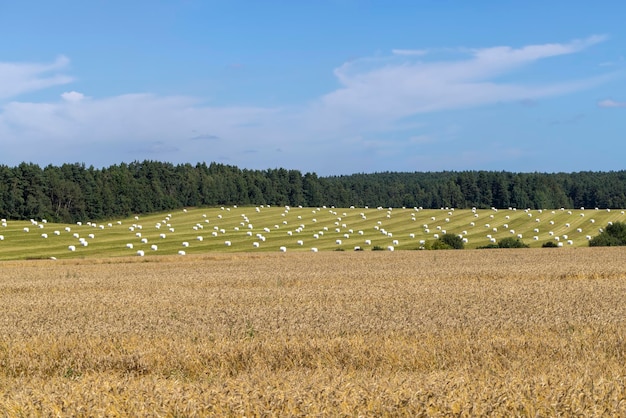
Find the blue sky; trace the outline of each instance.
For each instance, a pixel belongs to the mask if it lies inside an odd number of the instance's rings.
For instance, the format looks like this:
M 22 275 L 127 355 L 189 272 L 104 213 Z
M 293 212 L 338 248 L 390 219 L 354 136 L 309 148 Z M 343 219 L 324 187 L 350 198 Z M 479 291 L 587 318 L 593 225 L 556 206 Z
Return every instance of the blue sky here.
M 219 162 L 249 169 L 286 168 L 327 175 L 387 171 L 491 170 L 556 172 L 626 170 L 626 1 L 424 1 L 324 0 L 306 1 L 118 0 L 0 1 L 0 164 L 14 166 L 24 161 L 44 165 L 80 162 L 98 167 L 146 159 L 176 163 Z

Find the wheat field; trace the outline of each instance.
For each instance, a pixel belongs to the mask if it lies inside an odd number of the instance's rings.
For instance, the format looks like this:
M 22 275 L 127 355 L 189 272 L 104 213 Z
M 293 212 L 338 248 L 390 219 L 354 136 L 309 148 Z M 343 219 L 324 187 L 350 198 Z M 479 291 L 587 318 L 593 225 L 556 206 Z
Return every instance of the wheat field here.
M 67 260 L 5 261 L 0 264 L 0 416 L 363 416 L 626 416 L 626 250 L 618 248 L 564 248 L 560 249 L 296 253 L 250 253 Z

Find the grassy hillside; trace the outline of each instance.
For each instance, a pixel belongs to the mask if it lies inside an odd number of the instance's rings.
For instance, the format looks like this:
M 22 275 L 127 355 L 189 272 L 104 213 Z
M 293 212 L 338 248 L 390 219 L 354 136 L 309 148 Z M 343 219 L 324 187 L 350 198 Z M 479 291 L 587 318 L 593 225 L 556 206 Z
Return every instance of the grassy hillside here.
M 110 257 L 136 255 L 140 250 L 146 255 L 214 252 L 240 252 L 281 251 L 305 251 L 354 250 L 356 246 L 368 251 L 376 246 L 398 250 L 415 250 L 445 233 L 461 235 L 467 240 L 466 248 L 475 248 L 506 237 L 521 235 L 523 241 L 533 247 L 539 247 L 546 241 L 556 241 L 567 247 L 587 246 L 589 237 L 593 237 L 610 222 L 626 221 L 626 216 L 622 210 L 591 209 L 529 210 L 504 209 L 496 210 L 423 210 L 412 208 L 298 208 L 300 207 L 249 207 L 199 208 L 136 216 L 128 219 L 93 222 L 86 221 L 78 224 L 54 224 L 40 220 L 22 221 L 2 220 L 0 228 L 0 259 L 16 259 Z

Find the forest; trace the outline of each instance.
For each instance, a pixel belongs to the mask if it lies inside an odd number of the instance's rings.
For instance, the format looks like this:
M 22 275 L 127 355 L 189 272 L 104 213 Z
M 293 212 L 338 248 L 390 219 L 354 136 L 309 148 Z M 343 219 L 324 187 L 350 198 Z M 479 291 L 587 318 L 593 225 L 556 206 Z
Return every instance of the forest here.
M 590 207 L 613 208 L 626 208 L 626 171 L 559 173 L 517 173 L 502 171 L 385 172 L 332 176 L 320 176 L 291 169 L 277 168 L 262 170 L 249 170 L 219 163 L 177 164 L 145 160 L 99 168 L 78 163 L 44 167 L 31 163 L 23 163 L 14 167 L 0 165 L 0 217 L 11 219 L 45 219 L 57 222 L 106 219 L 185 207 L 225 205 L 269 205 L 359 207 L 375 207 L 472 208 L 509 207 L 537 209 Z

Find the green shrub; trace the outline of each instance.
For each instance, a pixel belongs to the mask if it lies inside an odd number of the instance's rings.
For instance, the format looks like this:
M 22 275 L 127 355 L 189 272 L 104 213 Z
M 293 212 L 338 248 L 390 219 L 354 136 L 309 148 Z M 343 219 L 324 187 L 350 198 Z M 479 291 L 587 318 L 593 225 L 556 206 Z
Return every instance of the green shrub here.
M 431 243 L 424 244 L 424 249 L 436 250 L 459 249 L 464 249 L 464 244 L 462 240 L 459 236 L 451 234 L 444 234 L 436 240 Z
M 553 248 L 558 247 L 557 243 L 553 241 L 547 241 L 542 244 L 542 248 Z
M 608 225 L 605 229 L 606 233 L 618 239 L 623 243 L 626 244 L 626 223 L 620 222 L 616 222 Z
M 427 248 L 431 250 L 444 250 L 453 249 L 450 246 L 440 239 L 438 239 L 429 244 Z
M 462 239 L 462 238 L 457 235 L 451 234 L 444 234 L 438 239 L 453 249 L 463 249 L 464 247 L 464 243 Z
M 382 251 L 386 250 L 381 246 L 375 245 L 372 247 L 372 251 Z
M 485 249 L 506 248 L 526 248 L 530 247 L 518 238 L 512 237 L 508 237 L 502 239 L 495 244 L 490 244 L 486 246 L 478 247 L 480 249 Z
M 476 248 L 478 249 L 497 249 L 501 247 L 499 245 L 495 243 L 492 243 L 484 246 L 480 246 Z
M 616 222 L 608 225 L 598 236 L 592 238 L 589 242 L 589 246 L 622 246 L 626 245 L 626 223 L 620 222 Z
M 589 246 L 593 247 L 596 246 L 621 246 L 625 244 L 622 241 L 616 237 L 607 234 L 604 232 L 599 235 L 593 238 L 589 242 Z
M 499 248 L 527 248 L 530 247 L 518 238 L 512 237 L 508 237 L 500 240 L 498 243 Z

